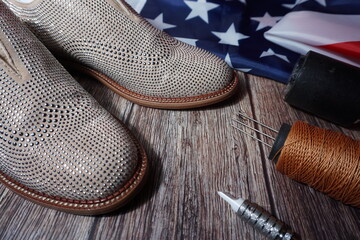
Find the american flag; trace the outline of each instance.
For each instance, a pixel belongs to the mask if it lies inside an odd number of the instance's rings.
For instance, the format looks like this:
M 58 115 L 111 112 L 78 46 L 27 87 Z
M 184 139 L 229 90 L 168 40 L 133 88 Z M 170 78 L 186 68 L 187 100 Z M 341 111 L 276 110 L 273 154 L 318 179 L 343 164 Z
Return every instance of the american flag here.
M 296 11 L 308 10 L 326 13 L 341 14 L 360 14 L 360 0 L 355 0 L 126 0 L 132 7 L 157 28 L 163 30 L 178 39 L 185 42 L 207 50 L 221 57 L 234 69 L 286 83 L 300 54 L 267 40 L 263 35 L 279 22 L 286 14 Z

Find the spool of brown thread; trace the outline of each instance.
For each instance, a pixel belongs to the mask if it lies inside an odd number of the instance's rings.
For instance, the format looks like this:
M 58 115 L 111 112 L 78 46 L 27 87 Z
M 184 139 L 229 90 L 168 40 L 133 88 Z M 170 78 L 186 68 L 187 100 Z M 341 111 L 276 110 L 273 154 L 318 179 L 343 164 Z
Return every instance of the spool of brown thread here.
M 342 134 L 328 130 L 312 126 L 304 122 L 297 121 L 292 126 L 280 151 L 276 165 L 276 169 L 285 175 L 299 182 L 304 183 L 319 191 L 324 193 L 333 198 L 342 202 L 356 207 L 360 207 L 360 142 Z
M 239 118 L 249 120 L 277 134 L 276 138 L 252 127 L 241 120 L 233 118 L 235 124 L 232 125 L 234 128 L 260 142 L 271 149 L 268 159 L 275 161 L 276 169 L 285 175 L 297 181 L 308 185 L 317 190 L 322 192 L 335 199 L 347 204 L 360 208 L 360 142 L 342 134 L 310 125 L 301 121 L 297 121 L 291 126 L 284 123 L 278 131 L 240 112 L 239 113 Z M 240 127 L 240 125 L 244 127 L 252 130 L 264 137 L 274 140 L 272 145 L 249 133 Z

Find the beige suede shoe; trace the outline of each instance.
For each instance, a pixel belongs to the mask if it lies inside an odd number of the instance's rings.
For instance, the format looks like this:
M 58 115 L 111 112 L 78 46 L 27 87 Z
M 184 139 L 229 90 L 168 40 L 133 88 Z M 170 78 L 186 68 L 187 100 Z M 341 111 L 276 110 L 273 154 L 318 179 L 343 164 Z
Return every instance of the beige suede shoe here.
M 223 60 L 208 52 L 181 42 L 171 37 L 167 34 L 153 27 L 122 0 L 26 0 L 24 4 L 19 0 L 3 0 L 20 19 L 25 22 L 44 44 L 57 56 L 72 62 L 71 66 L 90 74 L 119 94 L 129 100 L 141 105 L 158 108 L 178 109 L 199 107 L 219 102 L 231 96 L 234 92 L 238 83 L 236 76 Z
M 0 0 L 0 181 L 12 190 L 27 199 L 44 206 L 76 214 L 90 215 L 107 213 L 125 204 L 142 186 L 147 169 L 147 161 L 145 153 L 126 128 L 101 107 L 63 68 L 42 44 L 13 14 Z

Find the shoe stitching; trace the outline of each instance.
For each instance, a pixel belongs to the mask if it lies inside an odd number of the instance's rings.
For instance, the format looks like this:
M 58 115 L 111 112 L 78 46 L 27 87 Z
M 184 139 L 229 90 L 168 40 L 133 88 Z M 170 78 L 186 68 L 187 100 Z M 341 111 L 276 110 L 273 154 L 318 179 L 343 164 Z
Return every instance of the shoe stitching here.
M 21 192 L 28 197 L 38 202 L 42 202 L 46 204 L 56 205 L 67 209 L 71 209 L 78 210 L 90 208 L 93 210 L 101 208 L 111 204 L 128 193 L 132 189 L 136 188 L 140 184 L 142 179 L 146 173 L 148 165 L 146 155 L 139 145 L 138 150 L 141 157 L 141 161 L 138 168 L 131 179 L 128 182 L 128 183 L 116 192 L 101 199 L 91 200 L 75 200 L 57 197 L 53 197 L 36 191 L 21 184 L 17 182 L 0 171 L 0 180 L 4 182 L 8 186 L 16 191 L 20 191 Z
M 119 91 L 132 97 L 136 98 L 140 100 L 146 100 L 150 102 L 163 103 L 192 103 L 210 99 L 224 95 L 230 92 L 235 89 L 238 83 L 238 78 L 236 73 L 234 71 L 234 77 L 232 81 L 229 85 L 222 89 L 218 91 L 211 93 L 198 96 L 191 97 L 177 98 L 167 98 L 155 97 L 147 96 L 133 92 L 123 87 L 110 78 L 101 73 L 97 72 L 97 71 L 90 68 L 84 66 L 78 65 L 77 67 L 82 69 L 86 72 L 90 72 L 90 74 L 97 76 L 98 79 L 101 79 L 106 82 Z

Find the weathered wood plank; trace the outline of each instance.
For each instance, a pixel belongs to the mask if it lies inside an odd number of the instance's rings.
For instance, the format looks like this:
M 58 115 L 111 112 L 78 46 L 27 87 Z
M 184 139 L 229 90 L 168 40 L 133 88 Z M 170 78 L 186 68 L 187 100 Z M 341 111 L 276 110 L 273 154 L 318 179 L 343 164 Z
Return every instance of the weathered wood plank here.
M 343 129 L 291 108 L 282 101 L 283 85 L 273 81 L 249 75 L 242 74 L 241 89 L 235 97 L 223 103 L 210 107 L 194 110 L 175 111 L 146 108 L 128 102 L 93 80 L 83 76 L 77 77 L 85 88 L 106 108 L 128 126 L 144 147 L 148 155 L 151 166 L 150 176 L 144 189 L 127 207 L 109 215 L 94 217 L 77 216 L 43 208 L 22 199 L 0 185 L 0 239 L 196 239 L 263 239 L 259 234 L 236 217 L 230 208 L 216 193 L 219 190 L 247 198 L 269 210 L 287 223 L 305 239 L 360 239 L 360 210 L 342 204 L 318 192 L 287 178 L 276 171 L 273 164 L 267 157 L 269 149 L 237 131 L 231 127 L 231 119 L 237 111 L 241 110 L 266 124 L 278 129 L 283 122 L 292 123 L 297 120 L 305 120 L 312 124 L 344 132 L 360 140 L 360 132 Z

